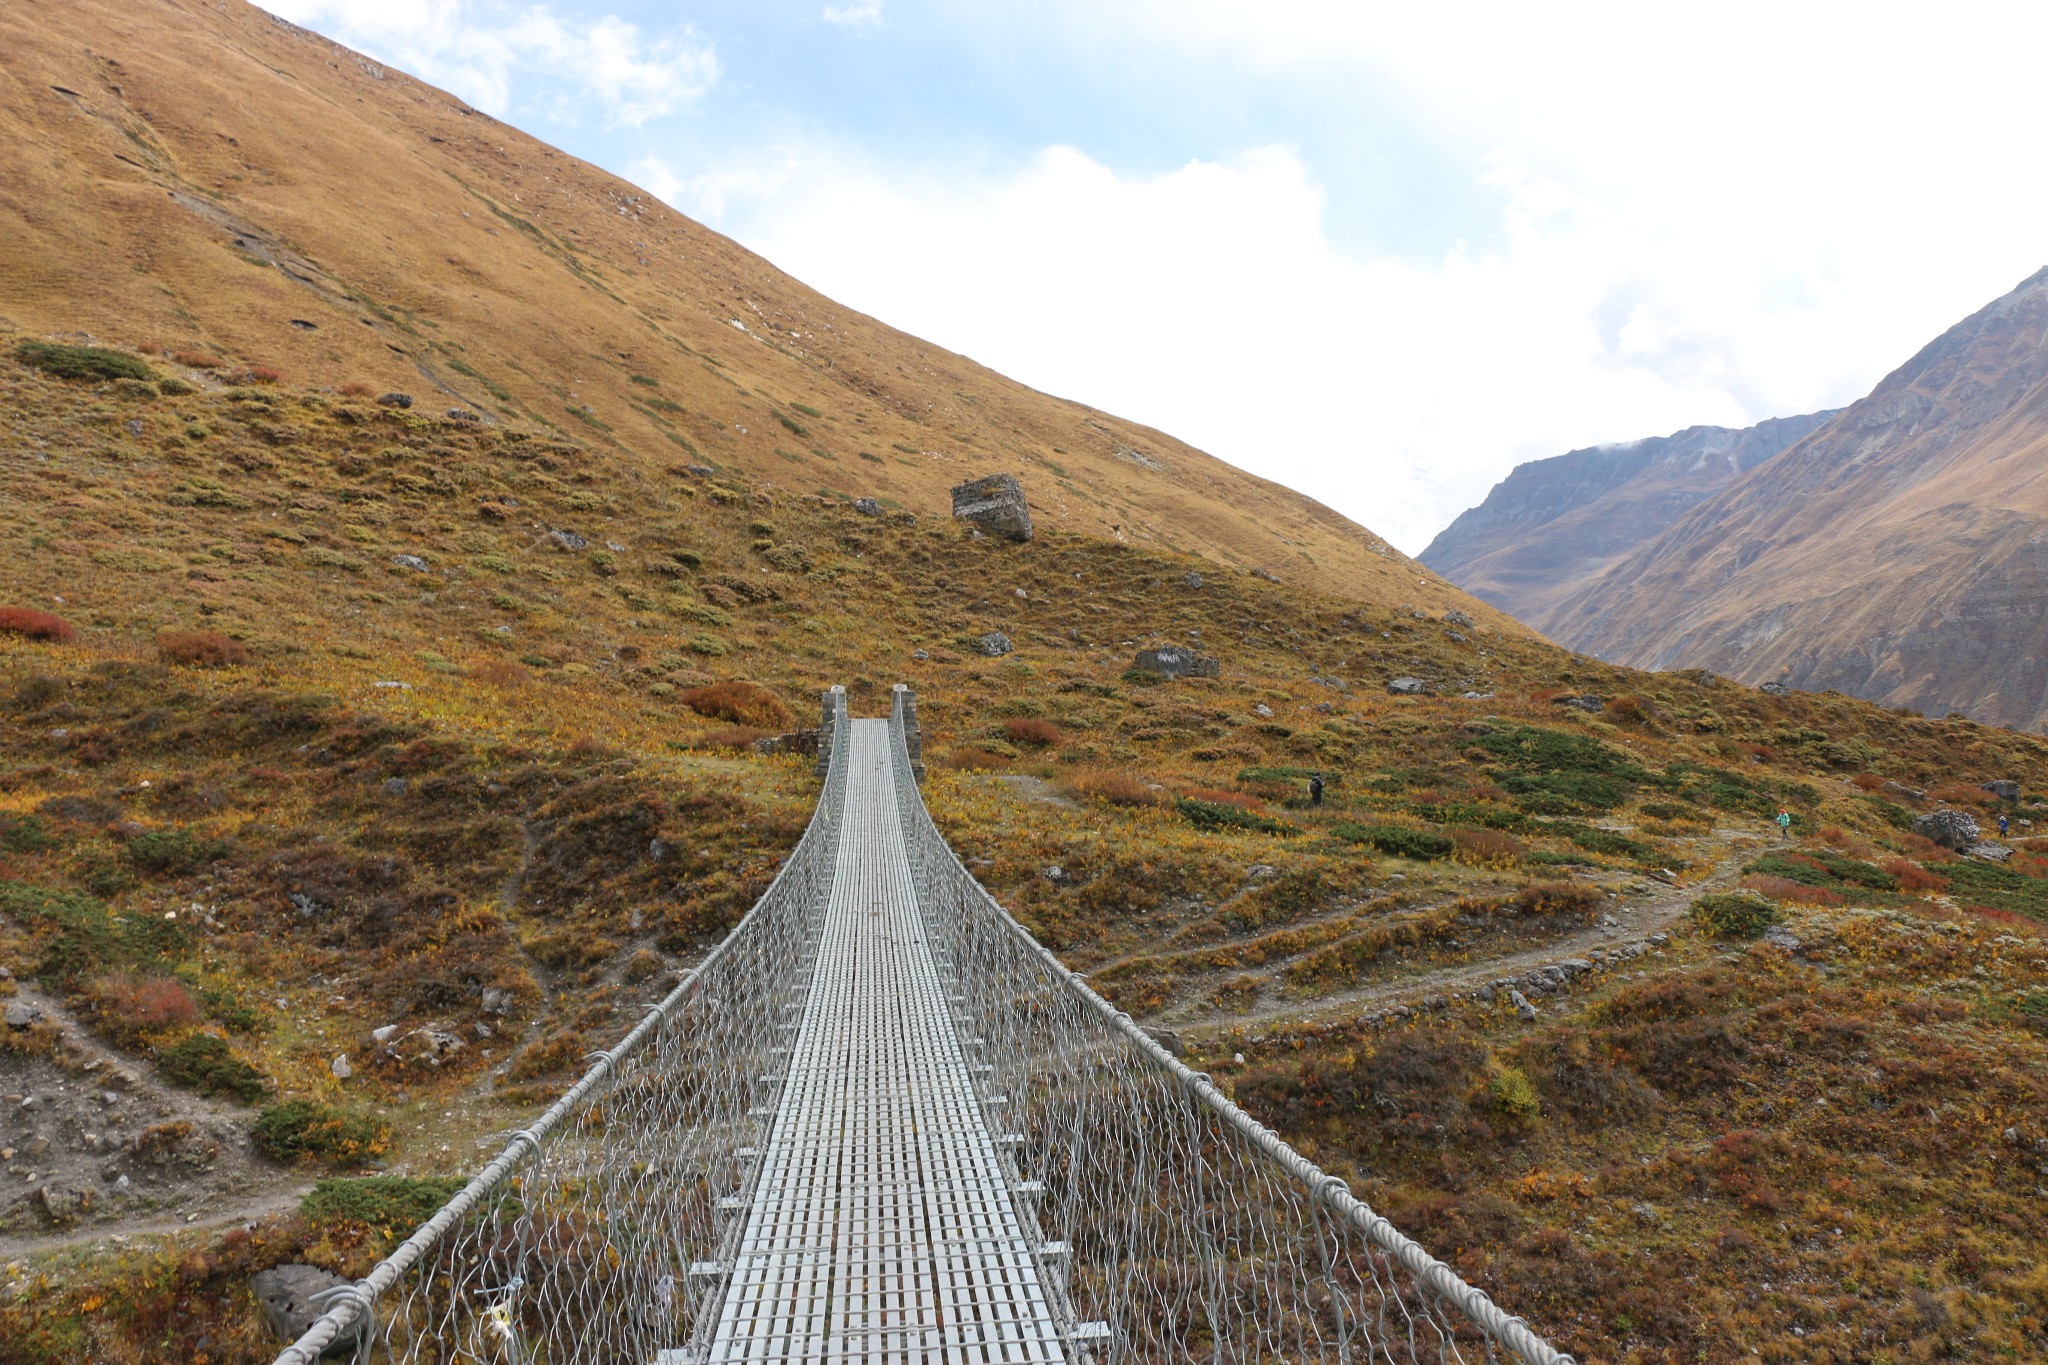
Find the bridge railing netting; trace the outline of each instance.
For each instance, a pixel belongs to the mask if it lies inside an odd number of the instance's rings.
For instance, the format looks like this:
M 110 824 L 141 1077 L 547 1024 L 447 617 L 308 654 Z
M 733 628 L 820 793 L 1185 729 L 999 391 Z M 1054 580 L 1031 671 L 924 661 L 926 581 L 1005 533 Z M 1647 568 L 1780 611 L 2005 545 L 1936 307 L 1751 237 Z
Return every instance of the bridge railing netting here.
M 1106 1362 L 1519 1362 L 1570 1363 L 1250 1117 L 1067 971 L 971 878 L 931 821 L 916 790 L 921 765 L 913 695 L 897 689 L 892 724 L 903 834 L 935 956 L 953 994 L 957 1028 L 987 1065 L 990 1126 L 1023 1141 L 1007 1148 L 1021 1178 L 1044 1182 L 1032 1203 L 1066 1321 L 1108 1324 L 1108 1334 L 1068 1342 L 1072 1358 Z M 750 1174 L 767 1139 L 781 1065 L 831 886 L 846 796 L 849 729 L 843 691 L 825 697 L 822 797 L 804 836 L 768 891 L 737 928 L 531 1127 L 513 1135 L 493 1162 L 362 1281 L 331 1291 L 326 1313 L 276 1364 L 310 1365 L 333 1346 L 359 1361 L 414 1365 L 659 1365 L 701 1357 L 719 1310 Z
M 808 986 L 802 960 L 817 934 L 833 878 L 846 785 L 845 693 L 835 688 L 824 705 L 825 789 L 799 845 L 740 925 L 614 1047 L 594 1056 L 584 1077 L 362 1282 L 332 1291 L 326 1315 L 277 1358 L 276 1365 L 309 1365 L 334 1343 L 348 1343 L 357 1360 L 415 1365 L 647 1365 L 707 1335 L 726 1285 L 720 1251 L 740 1216 L 737 1200 L 766 1136 L 788 1030 Z
M 916 744 L 914 697 L 899 688 L 892 717 L 904 832 L 922 907 L 965 1034 L 981 1038 L 977 1056 L 994 1067 L 988 1083 L 996 1122 L 1019 1134 L 1020 1173 L 1046 1184 L 1036 1212 L 1043 1235 L 1070 1248 L 1049 1264 L 1065 1268 L 1064 1292 L 1074 1319 L 1107 1322 L 1111 1335 L 1090 1354 L 1118 1362 L 1381 1362 L 1512 1361 L 1558 1365 L 1569 1360 L 1354 1197 L 1345 1181 L 1326 1174 L 1238 1108 L 1207 1077 L 1191 1071 L 1032 938 L 969 874 L 915 795 L 910 759 Z

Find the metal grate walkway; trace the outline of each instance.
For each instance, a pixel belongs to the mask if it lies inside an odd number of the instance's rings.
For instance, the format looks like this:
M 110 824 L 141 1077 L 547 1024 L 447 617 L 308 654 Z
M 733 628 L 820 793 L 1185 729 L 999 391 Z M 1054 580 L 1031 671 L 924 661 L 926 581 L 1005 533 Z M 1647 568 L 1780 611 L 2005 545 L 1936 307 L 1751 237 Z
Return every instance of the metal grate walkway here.
M 977 1091 L 976 1042 L 961 1036 L 917 904 L 900 821 L 888 721 L 852 721 L 846 805 L 833 882 L 811 979 L 706 1360 L 713 1365 L 742 1361 L 1040 1362 L 1069 1360 L 1045 1268 L 1060 1249 L 1038 1246 L 1033 1185 L 1019 1184 L 989 1122 L 1002 1100 Z

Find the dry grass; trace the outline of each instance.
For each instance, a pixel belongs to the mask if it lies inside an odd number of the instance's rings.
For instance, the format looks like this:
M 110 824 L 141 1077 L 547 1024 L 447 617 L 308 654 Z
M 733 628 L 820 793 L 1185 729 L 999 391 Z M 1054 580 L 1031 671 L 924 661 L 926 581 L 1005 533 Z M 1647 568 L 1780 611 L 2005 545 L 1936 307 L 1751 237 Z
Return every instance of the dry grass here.
M 240 642 L 216 631 L 175 631 L 160 634 L 155 642 L 158 655 L 165 663 L 206 668 L 221 668 L 241 666 L 250 662 L 250 651 Z

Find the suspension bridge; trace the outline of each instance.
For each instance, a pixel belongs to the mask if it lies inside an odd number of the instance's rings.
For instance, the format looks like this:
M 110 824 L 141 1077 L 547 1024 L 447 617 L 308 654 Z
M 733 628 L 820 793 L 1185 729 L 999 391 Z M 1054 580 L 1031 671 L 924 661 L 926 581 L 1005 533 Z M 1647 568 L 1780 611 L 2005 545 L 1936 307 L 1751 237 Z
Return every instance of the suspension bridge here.
M 1572 1362 L 1243 1111 L 1068 971 L 971 878 L 930 820 L 917 789 L 923 771 L 914 693 L 898 686 L 888 719 L 851 720 L 841 688 L 825 694 L 819 765 L 824 789 L 808 829 L 767 892 L 729 936 L 564 1095 L 364 1279 L 327 1292 L 323 1315 L 276 1363 L 308 1365 L 324 1356 L 425 1365 L 722 1365 L 737 1361 L 994 1362 Z

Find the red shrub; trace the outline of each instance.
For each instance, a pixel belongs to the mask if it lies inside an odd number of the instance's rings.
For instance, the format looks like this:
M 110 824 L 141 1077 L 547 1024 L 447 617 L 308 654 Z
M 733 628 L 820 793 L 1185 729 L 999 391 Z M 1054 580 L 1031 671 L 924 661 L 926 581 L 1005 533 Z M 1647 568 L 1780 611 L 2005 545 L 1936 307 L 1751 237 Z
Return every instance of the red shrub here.
M 173 353 L 170 358 L 175 363 L 194 369 L 212 370 L 222 368 L 223 362 L 217 358 L 204 353 L 190 351 Z
M 207 631 L 169 632 L 157 636 L 156 643 L 160 658 L 167 663 L 211 668 L 237 666 L 248 663 L 251 657 L 247 648 L 239 642 L 217 632 Z
M 200 1023 L 200 1012 L 188 989 L 176 978 L 115 976 L 95 981 L 90 990 L 108 1027 L 124 1036 L 135 1037 Z
M 11 634 L 30 639 L 67 644 L 76 638 L 75 628 L 68 622 L 53 614 L 31 609 L 11 607 L 0 607 L 0 634 Z
M 1920 835 L 1907 833 L 1902 840 L 1910 856 L 1923 864 L 1952 862 L 1957 860 L 1957 854 Z
M 990 771 L 1008 766 L 1012 759 L 976 746 L 969 745 L 957 747 L 930 761 L 942 767 L 959 771 Z
M 1936 802 L 1982 810 L 1990 805 L 1996 798 L 1991 794 L 1974 785 L 1966 783 L 1947 783 L 1932 788 L 1926 793 L 1929 799 Z
M 779 698 L 766 688 L 750 682 L 729 680 L 687 690 L 680 694 L 680 700 L 692 711 L 707 718 L 726 721 L 736 725 L 762 727 L 781 727 L 787 723 L 788 713 Z
M 281 377 L 280 372 L 272 368 L 264 366 L 251 366 L 237 372 L 233 377 L 236 382 L 245 384 L 272 385 L 278 383 Z
M 1850 782 L 1860 790 L 1866 792 L 1870 792 L 1880 789 L 1884 784 L 1884 779 L 1874 774 L 1868 773 L 1859 773 L 1850 778 Z
M 1949 879 L 1926 869 L 1913 861 L 1902 857 L 1894 857 L 1884 861 L 1882 865 L 1885 871 L 1897 878 L 1901 890 L 1908 892 L 1945 891 L 1950 887 Z
M 1034 747 L 1049 747 L 1058 745 L 1063 738 L 1059 728 L 1050 721 L 1034 718 L 1014 718 L 1005 721 L 1004 730 L 1008 738 L 1014 743 Z

